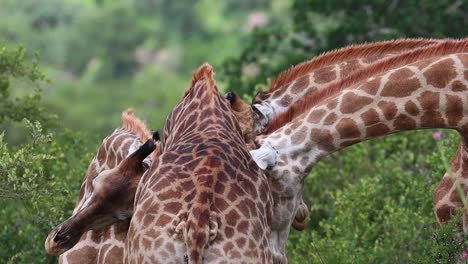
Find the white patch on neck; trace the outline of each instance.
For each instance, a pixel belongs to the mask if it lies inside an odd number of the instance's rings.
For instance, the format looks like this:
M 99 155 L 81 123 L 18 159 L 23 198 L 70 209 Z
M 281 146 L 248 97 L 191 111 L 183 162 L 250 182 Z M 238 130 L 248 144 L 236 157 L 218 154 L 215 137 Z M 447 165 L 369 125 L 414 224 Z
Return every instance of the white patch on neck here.
M 250 151 L 250 153 L 252 157 L 259 167 L 260 169 L 264 170 L 269 167 L 273 167 L 276 164 L 277 160 L 277 151 L 269 144 L 264 144 L 258 149 L 257 149 Z

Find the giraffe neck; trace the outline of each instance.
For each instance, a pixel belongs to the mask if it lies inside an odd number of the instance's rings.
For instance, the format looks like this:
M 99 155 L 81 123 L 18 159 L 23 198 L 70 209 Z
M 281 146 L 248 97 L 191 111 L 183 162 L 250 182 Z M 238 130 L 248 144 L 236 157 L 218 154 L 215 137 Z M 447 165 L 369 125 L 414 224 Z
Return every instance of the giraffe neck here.
M 123 252 L 125 240 L 129 224 L 129 220 L 113 224 L 100 230 L 90 230 L 82 235 L 79 242 L 72 248 L 59 256 L 59 263 L 123 263 Z M 84 179 L 80 191 L 81 192 L 72 215 L 76 214 L 80 207 L 84 205 L 90 195 L 93 177 L 102 171 L 111 169 L 118 165 L 118 164 L 141 145 L 139 138 L 134 134 L 122 128 L 118 128 L 112 134 L 105 138 L 100 146 L 96 155 L 92 160 Z
M 457 213 L 459 209 L 464 209 L 462 213 L 462 223 L 464 234 L 468 233 L 468 208 L 465 208 L 459 193 L 455 184 L 461 186 L 467 198 L 468 186 L 468 154 L 467 135 L 462 135 L 462 140 L 459 145 L 448 172 L 446 172 L 437 188 L 435 190 L 433 197 L 433 208 L 437 223 L 441 225 L 447 222 Z
M 339 80 L 348 76 L 351 72 L 359 70 L 378 60 L 407 51 L 412 49 L 419 48 L 437 43 L 437 40 L 425 39 L 405 39 L 407 40 L 381 42 L 351 46 L 327 53 L 307 62 L 301 64 L 284 73 L 280 74 L 279 80 L 275 80 L 269 89 L 264 93 L 259 93 L 254 99 L 253 105 L 270 121 L 276 116 L 286 111 L 290 105 L 292 105 L 304 98 L 307 94 L 323 88 L 332 82 Z
M 303 177 L 308 173 L 316 162 L 322 157 L 347 146 L 364 141 L 368 139 L 400 131 L 427 128 L 451 128 L 460 131 L 468 131 L 468 73 L 468 53 L 449 55 L 425 60 L 389 71 L 352 86 L 320 102 L 285 126 L 269 135 L 262 143 L 263 151 L 269 148 L 277 151 L 278 163 L 275 167 L 276 173 L 287 170 L 295 172 Z

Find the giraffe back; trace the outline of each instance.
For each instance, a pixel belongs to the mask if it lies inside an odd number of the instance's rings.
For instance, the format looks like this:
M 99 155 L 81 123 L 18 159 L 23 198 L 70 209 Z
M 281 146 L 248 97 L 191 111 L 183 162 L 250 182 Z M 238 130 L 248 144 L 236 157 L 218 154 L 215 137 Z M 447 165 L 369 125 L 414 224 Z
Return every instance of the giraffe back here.
M 164 131 L 166 138 L 162 153 L 143 177 L 135 201 L 135 213 L 131 223 L 127 241 L 128 259 L 130 263 L 150 262 L 159 263 L 181 263 L 185 260 L 191 263 L 207 262 L 212 263 L 226 262 L 247 263 L 271 263 L 271 256 L 269 240 L 272 209 L 272 200 L 267 179 L 250 157 L 242 137 L 240 128 L 228 106 L 228 102 L 220 95 L 214 84 L 211 67 L 204 64 L 194 75 L 191 88 L 187 91 L 181 103 L 177 105 L 169 115 Z

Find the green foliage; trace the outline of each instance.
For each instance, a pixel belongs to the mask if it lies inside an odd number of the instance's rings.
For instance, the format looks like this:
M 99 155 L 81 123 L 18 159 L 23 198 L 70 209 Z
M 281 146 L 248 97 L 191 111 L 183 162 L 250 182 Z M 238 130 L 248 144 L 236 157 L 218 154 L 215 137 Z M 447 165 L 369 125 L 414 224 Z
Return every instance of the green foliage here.
M 46 237 L 51 228 L 66 216 L 71 214 L 84 171 L 91 158 L 90 151 L 83 140 L 83 136 L 66 131 L 62 132 L 55 136 L 43 132 L 40 122 L 31 123 L 26 120 L 27 127 L 31 131 L 27 142 L 18 147 L 10 147 L 3 141 L 3 135 L 0 136 L 0 242 L 0 262 L 5 263 L 9 260 L 13 263 L 43 263 L 55 259 L 46 255 L 43 246 Z
M 45 114 L 44 108 L 39 106 L 40 96 L 40 91 L 37 82 L 44 80 L 44 76 L 38 71 L 37 59 L 30 64 L 25 62 L 25 50 L 22 48 L 8 49 L 0 43 L 0 125 L 7 120 L 20 121 L 26 117 L 32 120 L 47 121 L 51 118 Z M 11 82 L 16 80 L 26 82 L 36 88 L 31 93 L 24 95 L 26 96 L 12 98 Z
M 72 32 L 69 42 L 66 59 L 71 65 L 74 70 L 82 73 L 93 60 L 102 61 L 103 65 L 101 71 L 100 78 L 109 78 L 117 76 L 121 77 L 131 74 L 135 67 L 134 57 L 134 50 L 143 43 L 145 37 L 152 32 L 143 24 L 138 22 L 138 15 L 131 6 L 120 1 L 107 5 L 105 9 L 99 9 L 80 20 Z M 88 44 L 91 39 L 94 45 Z
M 448 167 L 443 161 L 443 154 L 449 160 L 454 154 L 459 141 L 458 135 L 454 132 L 449 132 L 448 137 L 439 143 L 434 141 L 429 132 L 410 132 L 403 135 L 394 135 L 353 146 L 333 155 L 318 163 L 306 180 L 305 199 L 311 207 L 311 217 L 308 230 L 301 232 L 293 232 L 288 243 L 288 252 L 291 263 L 368 263 L 442 263 L 458 257 L 463 248 L 463 241 L 456 238 L 457 234 L 455 224 L 457 220 L 440 230 L 436 227 L 432 207 L 432 194 Z

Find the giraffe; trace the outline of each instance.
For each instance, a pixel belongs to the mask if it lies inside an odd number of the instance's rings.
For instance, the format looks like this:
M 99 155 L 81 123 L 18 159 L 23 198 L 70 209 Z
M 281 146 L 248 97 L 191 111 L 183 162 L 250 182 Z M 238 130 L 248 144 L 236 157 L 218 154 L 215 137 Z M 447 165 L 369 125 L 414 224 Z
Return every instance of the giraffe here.
M 71 218 L 79 216 L 88 207 L 93 204 L 92 197 L 96 194 L 95 189 L 99 180 L 105 183 L 109 182 L 109 177 L 103 175 L 110 172 L 119 166 L 137 150 L 138 150 L 144 141 L 151 137 L 144 123 L 133 115 L 133 110 L 129 109 L 122 113 L 122 123 L 121 127 L 117 128 L 108 136 L 103 140 L 89 166 L 82 183 L 79 196 Z M 60 243 L 57 237 L 57 231 L 60 233 L 60 228 L 64 229 L 67 225 L 60 225 L 55 229 L 51 233 L 46 241 L 46 249 L 49 254 L 58 255 L 60 254 L 59 263 L 123 263 L 123 252 L 125 240 L 129 225 L 130 219 L 123 219 L 104 227 L 99 230 L 91 230 L 84 232 L 81 236 L 76 233 L 68 234 L 59 234 L 63 237 L 70 236 L 65 240 Z M 154 155 L 143 160 L 144 166 L 148 167 L 151 161 L 154 157 Z M 139 171 L 140 175 L 144 172 Z
M 460 41 L 444 41 L 438 44 L 415 50 L 379 61 L 347 77 L 305 97 L 303 101 L 297 103 L 275 118 L 269 125 L 264 135 L 257 137 L 260 148 L 251 151 L 252 156 L 259 166 L 264 169 L 272 184 L 273 197 L 281 195 L 284 199 L 274 207 L 274 221 L 281 222 L 276 230 L 272 228 L 272 233 L 277 232 L 277 247 L 284 250 L 291 222 L 302 194 L 304 179 L 319 159 L 344 147 L 372 138 L 400 131 L 424 128 L 452 128 L 458 130 L 465 143 L 468 126 L 468 109 L 464 108 L 468 98 L 466 94 L 468 73 L 468 40 Z M 457 181 L 463 180 L 458 176 Z M 297 74 L 293 71 L 289 74 Z
M 135 197 L 135 212 L 131 221 L 126 243 L 126 258 L 129 263 L 202 263 L 270 263 L 272 257 L 269 243 L 272 208 L 271 191 L 266 177 L 251 158 L 243 140 L 237 121 L 229 108 L 229 102 L 218 93 L 211 66 L 204 64 L 193 75 L 191 85 L 180 102 L 168 116 L 164 129 L 164 142 L 161 154 L 153 163 L 142 179 Z
M 246 142 L 251 150 L 255 148 L 254 137 L 263 132 L 270 121 L 280 114 L 288 110 L 289 106 L 293 105 L 305 96 L 323 89 L 332 83 L 344 79 L 352 73 L 364 68 L 377 61 L 419 48 L 437 44 L 443 40 L 429 39 L 403 39 L 364 44 L 354 45 L 328 52 L 282 73 L 270 83 L 269 88 L 264 92 L 258 93 L 253 100 L 252 105 L 248 105 L 232 92 L 228 92 L 225 97 L 231 102 L 231 107 L 239 121 Z M 304 230 L 309 210 L 305 203 L 301 198 L 292 225 L 296 230 Z M 273 228 L 272 233 L 276 233 Z
M 437 224 L 440 226 L 445 223 L 448 222 L 459 209 L 463 209 L 462 222 L 462 226 L 464 234 L 468 234 L 468 208 L 464 205 L 459 193 L 457 192 L 455 183 L 460 185 L 467 196 L 468 190 L 468 144 L 462 136 L 462 141 L 459 145 L 456 153 L 452 161 L 448 172 L 446 172 L 438 186 L 436 188 L 433 197 L 433 203 L 434 213 L 436 217 Z M 452 173 L 455 178 L 455 182 L 452 180 Z M 468 199 L 466 196 L 465 200 Z
M 250 146 L 254 145 L 253 140 L 255 136 L 264 132 L 270 121 L 280 114 L 288 110 L 290 106 L 299 101 L 306 96 L 315 91 L 321 90 L 331 83 L 338 81 L 363 68 L 379 60 L 418 48 L 436 44 L 443 40 L 431 39 L 398 39 L 386 41 L 353 45 L 330 51 L 281 73 L 270 83 L 266 91 L 257 93 L 253 100 L 251 105 L 246 104 L 237 96 L 231 92 L 225 96 L 231 101 L 231 106 L 236 115 L 243 130 L 245 140 Z

